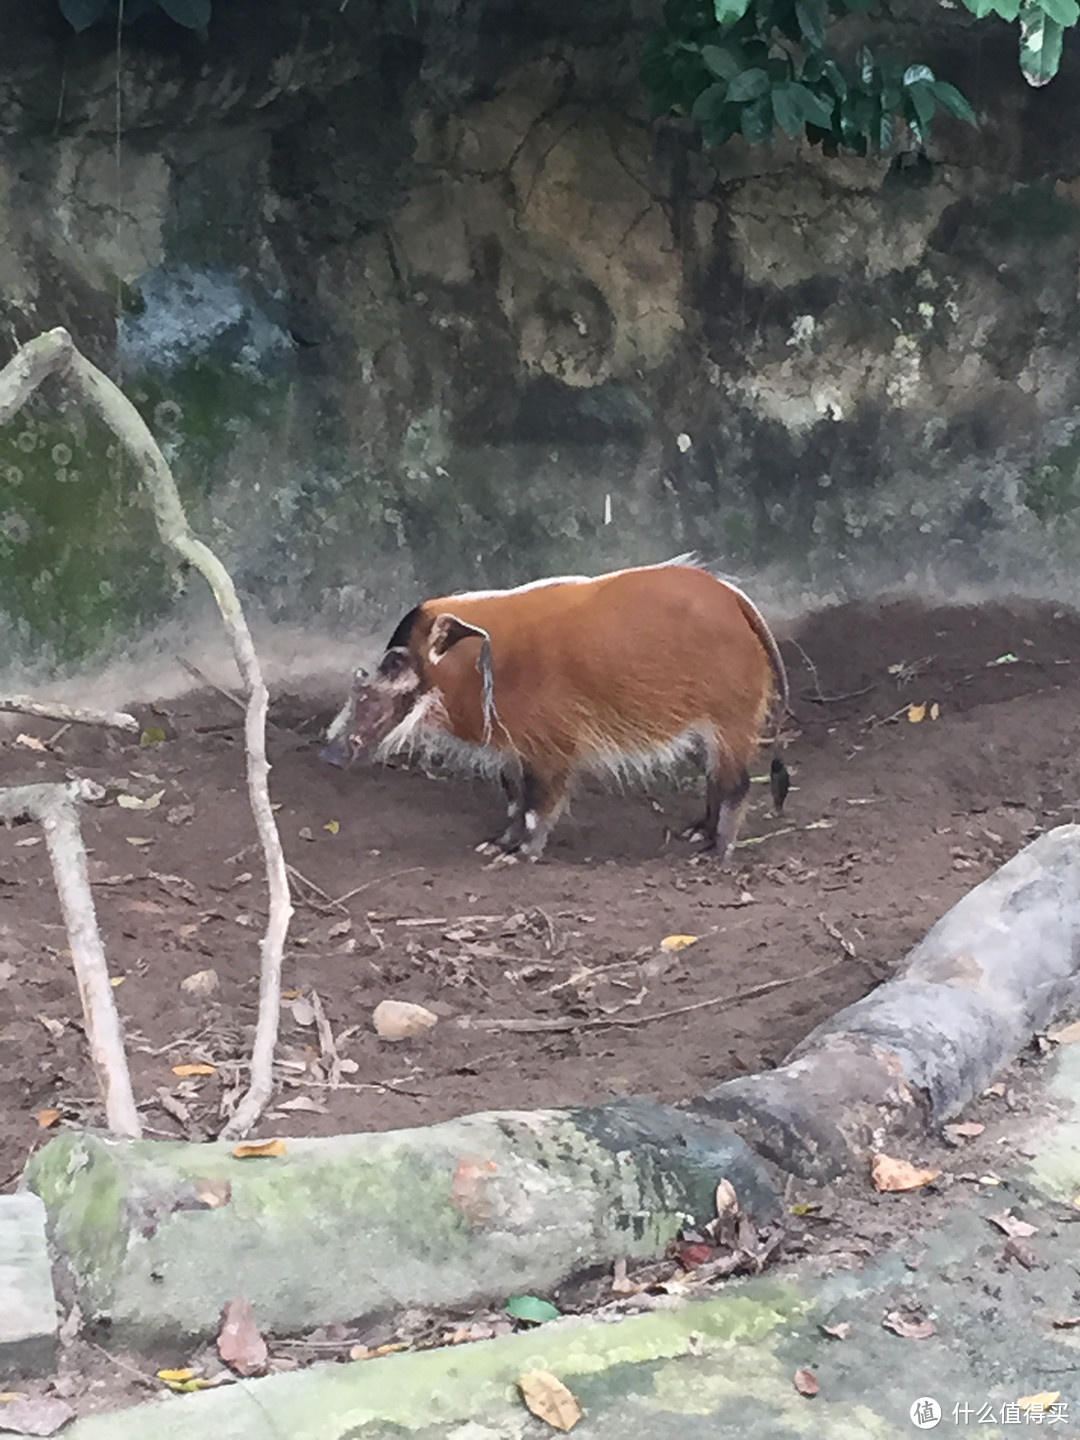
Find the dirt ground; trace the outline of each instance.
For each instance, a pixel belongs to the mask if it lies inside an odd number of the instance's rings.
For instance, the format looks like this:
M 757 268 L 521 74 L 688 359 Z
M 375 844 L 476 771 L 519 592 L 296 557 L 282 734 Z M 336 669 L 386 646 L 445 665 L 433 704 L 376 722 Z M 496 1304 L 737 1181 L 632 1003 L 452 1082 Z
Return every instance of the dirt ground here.
M 833 609 L 804 621 L 785 642 L 797 728 L 786 750 L 794 784 L 783 819 L 771 818 L 766 785 L 759 783 L 735 862 L 721 871 L 676 836 L 697 813 L 699 781 L 622 794 L 590 789 L 580 795 L 539 865 L 491 869 L 472 847 L 499 822 L 500 798 L 484 784 L 389 768 L 339 772 L 318 761 L 319 725 L 337 705 L 337 693 L 275 697 L 269 738 L 272 790 L 298 902 L 286 956 L 279 1095 L 259 1134 L 315 1134 L 427 1124 L 477 1109 L 597 1103 L 626 1093 L 685 1100 L 730 1076 L 774 1065 L 817 1023 L 882 981 L 943 911 L 1039 831 L 1075 818 L 1080 772 L 1080 616 L 1042 606 L 921 609 L 907 602 Z M 241 715 L 224 697 L 209 690 L 137 715 L 168 737 L 147 747 L 118 734 L 16 718 L 0 732 L 0 785 L 87 775 L 110 787 L 111 802 L 83 813 L 92 880 L 147 1134 L 204 1138 L 216 1133 L 242 1082 L 257 1000 L 257 943 L 266 905 L 245 791 Z M 12 1188 L 29 1153 L 48 1137 L 39 1112 L 59 1111 L 58 1125 L 102 1121 L 81 1029 L 78 1000 L 45 850 L 35 826 L 0 828 L 0 1187 Z M 373 1033 L 372 1009 L 386 997 L 422 1003 L 441 1018 L 424 1037 L 392 1044 Z M 343 1084 L 331 1089 L 312 1013 L 317 992 L 344 1062 Z M 189 975 L 213 969 L 219 988 L 201 999 L 181 987 Z M 694 946 L 666 953 L 659 943 L 673 933 L 700 937 Z M 572 1028 L 521 1030 L 492 1023 L 554 1020 Z M 115 794 L 160 799 L 153 808 L 121 808 Z M 173 1066 L 212 1064 L 213 1074 L 181 1078 Z M 743 1002 L 730 998 L 770 982 L 786 982 Z M 906 707 L 927 704 L 925 719 L 911 724 Z
M 735 1074 L 775 1064 L 811 1027 L 883 980 L 944 910 L 1036 833 L 1076 818 L 1080 757 L 1080 615 L 1034 605 L 936 609 L 896 603 L 834 609 L 804 621 L 785 642 L 797 722 L 786 752 L 794 783 L 783 820 L 773 820 L 760 784 L 735 863 L 721 871 L 675 836 L 698 812 L 699 781 L 622 794 L 586 791 L 555 835 L 542 865 L 492 869 L 472 848 L 500 819 L 499 798 L 482 785 L 402 770 L 334 771 L 317 760 L 319 729 L 341 698 L 330 690 L 275 698 L 270 741 L 273 792 L 298 902 L 286 962 L 279 1095 L 259 1133 L 291 1135 L 426 1124 L 480 1108 L 591 1103 L 632 1092 L 677 1102 Z M 207 690 L 137 716 L 168 737 L 150 746 L 95 730 L 0 718 L 0 786 L 85 774 L 109 787 L 108 803 L 83 812 L 92 880 L 148 1135 L 213 1136 L 240 1088 L 255 1015 L 258 934 L 266 912 L 245 791 L 240 712 Z M 53 884 L 36 827 L 0 828 L 0 1188 L 12 1189 L 28 1155 L 58 1126 L 101 1123 Z M 914 1160 L 943 1170 L 916 1205 L 873 1193 L 863 1175 L 792 1191 L 784 1260 L 816 1271 L 858 1267 L 884 1246 L 936 1222 L 979 1175 L 1014 1162 L 1044 1105 L 1037 1046 L 964 1116 L 988 1127 L 974 1142 L 931 1136 Z M 57 1375 L 17 1386 L 39 1400 L 64 1399 L 80 1415 L 160 1393 L 156 1366 L 194 1363 L 205 1374 L 221 1370 L 215 1355 L 114 1355 L 87 1336 L 66 1341 Z M 271 1341 L 271 1369 L 365 1354 L 364 1346 L 461 1343 L 513 1327 L 498 1311 L 451 1317 L 413 1312 Z M 424 1037 L 392 1044 L 374 1035 L 371 1011 L 384 997 L 421 1002 L 441 1017 Z M 610 1277 L 581 1278 L 553 1297 L 564 1311 L 612 1307 Z M 667 1303 L 665 1290 L 688 1286 L 676 1258 L 639 1271 L 650 1285 L 625 1308 Z M 344 1062 L 344 1084 L 331 1089 L 312 1011 L 317 992 Z M 187 976 L 213 969 L 219 988 L 202 999 L 181 987 Z M 501 1029 L 479 1022 L 569 1023 L 564 1031 Z M 694 946 L 667 953 L 659 944 L 669 934 L 697 935 Z M 211 1075 L 177 1076 L 174 1065 L 214 1066 Z M 149 809 L 116 804 L 119 794 L 155 801 Z M 927 705 L 923 720 L 911 724 L 907 707 Z

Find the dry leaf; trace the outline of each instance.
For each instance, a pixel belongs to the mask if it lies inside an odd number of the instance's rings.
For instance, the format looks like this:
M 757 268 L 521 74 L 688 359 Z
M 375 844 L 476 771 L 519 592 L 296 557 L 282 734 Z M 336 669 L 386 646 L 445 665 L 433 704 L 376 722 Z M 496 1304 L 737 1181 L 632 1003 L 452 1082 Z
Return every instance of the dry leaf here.
M 1059 1401 L 1061 1391 L 1041 1392 L 1028 1396 L 1019 1398 L 1016 1403 L 1021 1410 L 1045 1410 Z
M 819 1393 L 819 1384 L 817 1378 L 809 1368 L 801 1368 L 793 1375 L 793 1383 L 796 1390 L 802 1395 L 812 1398 Z
M 374 1027 L 379 1037 L 392 1041 L 420 1036 L 437 1023 L 438 1017 L 425 1007 L 409 1002 L 384 1000 L 375 1008 L 372 1018 Z
M 332 939 L 339 938 L 348 934 L 352 927 L 352 923 L 351 919 L 347 918 L 336 923 L 330 927 L 327 933 L 327 938 Z
M 1047 1032 L 1047 1038 L 1057 1044 L 1070 1044 L 1080 1041 L 1080 1021 L 1076 1021 L 1061 1027 Z
M 47 745 L 38 738 L 24 733 L 20 733 L 15 737 L 14 745 L 40 752 L 47 753 L 48 749 Z
M 930 1338 L 936 1333 L 936 1327 L 930 1319 L 916 1319 L 905 1315 L 900 1310 L 887 1313 L 882 1323 L 884 1327 L 892 1331 L 902 1338 L 914 1340 Z
M 36 1018 L 54 1039 L 59 1039 L 64 1035 L 66 1027 L 62 1021 L 39 1013 Z
M 728 1179 L 724 1178 L 717 1185 L 715 1200 L 716 1213 L 718 1217 L 737 1211 L 738 1207 L 737 1194 L 733 1185 Z
M 689 947 L 697 943 L 700 937 L 693 935 L 675 934 L 665 937 L 660 943 L 660 948 L 667 951 L 678 951 Z
M 834 1326 L 824 1325 L 819 1326 L 823 1333 L 833 1338 L 840 1340 L 846 1340 L 850 1335 L 852 1331 L 852 1325 L 848 1322 L 841 1322 Z
M 29 1395 L 25 1392 L 10 1391 L 0 1392 L 0 1404 L 7 1404 L 16 1401 L 28 1399 Z
M 174 1065 L 171 1069 L 174 1074 L 181 1078 L 188 1078 L 198 1076 L 208 1076 L 216 1073 L 216 1066 L 207 1063 L 195 1062 Z
M 148 810 L 155 809 L 160 804 L 165 792 L 163 789 L 147 797 L 140 797 L 126 793 L 120 793 L 117 797 L 116 802 L 119 807 L 127 809 Z
M 300 997 L 291 1003 L 289 1008 L 295 1023 L 303 1027 L 309 1027 L 315 1025 L 315 1010 L 310 1000 L 304 997 Z
M 1003 1097 L 1006 1092 L 1006 1084 L 1003 1082 L 998 1082 L 985 1089 L 982 1093 L 985 1096 L 991 1096 L 997 1098 Z
M 115 976 L 110 978 L 110 984 L 113 989 L 117 988 L 122 984 L 126 978 L 125 976 Z
M 1062 1329 L 1070 1329 L 1080 1326 L 1080 1316 L 1062 1317 L 1052 1320 L 1052 1324 L 1053 1328 Z
M 920 705 L 913 704 L 908 707 L 907 716 L 908 721 L 913 724 L 922 722 L 926 716 L 927 707 L 925 703 Z
M 1013 1215 L 1009 1209 L 995 1214 L 987 1215 L 986 1219 L 1011 1238 L 1027 1238 L 1038 1232 L 1038 1227 Z
M 985 1124 L 978 1122 L 963 1122 L 955 1124 L 948 1124 L 943 1127 L 946 1134 L 953 1138 L 973 1138 L 982 1134 L 985 1130 Z
M 219 987 L 219 978 L 215 969 L 211 968 L 187 975 L 180 983 L 181 990 L 190 995 L 201 998 L 206 998 L 216 992 Z
M 246 1377 L 264 1373 L 268 1363 L 268 1348 L 256 1324 L 252 1304 L 244 1298 L 239 1297 L 228 1301 L 221 1312 L 221 1325 L 217 1339 L 217 1348 L 220 1359 L 236 1373 Z
M 125 837 L 127 843 L 137 848 L 149 847 L 154 843 L 153 839 L 144 837 Z
M 939 718 L 940 712 L 940 707 L 938 702 L 933 702 L 930 707 L 929 713 L 931 721 L 935 721 Z
M 403 1351 L 410 1348 L 409 1342 L 404 1341 L 400 1342 L 390 1342 L 372 1347 L 361 1345 L 353 1346 L 349 1351 L 349 1359 L 355 1361 L 366 1360 Z
M 52 1436 L 75 1417 L 75 1411 L 67 1401 L 55 1396 L 38 1396 L 19 1400 L 6 1404 L 0 1414 L 0 1430 L 31 1436 Z
M 549 1372 L 540 1371 L 522 1373 L 517 1382 L 526 1406 L 533 1414 L 561 1432 L 569 1432 L 582 1417 L 583 1411 L 575 1396 L 562 1382 Z
M 299 829 L 298 834 L 299 838 L 308 841 L 313 841 L 314 837 L 310 827 L 304 826 Z
M 30 836 L 15 841 L 15 848 L 29 848 L 42 843 L 42 837 L 38 836 Z
M 255 1158 L 279 1158 L 285 1155 L 287 1151 L 286 1141 L 279 1139 L 259 1142 L 243 1142 L 235 1146 L 231 1153 L 234 1158 L 242 1159 Z
M 324 825 L 323 828 L 332 835 L 337 835 L 340 830 L 340 823 L 336 820 L 331 820 Z
M 182 1383 L 192 1380 L 195 1376 L 195 1370 L 188 1368 L 181 1369 L 163 1369 L 156 1372 L 156 1377 L 167 1384 Z
M 1010 1237 L 1006 1242 L 1002 1252 L 1006 1261 L 1015 1260 L 1026 1270 L 1030 1271 L 1036 1268 L 1039 1263 L 1037 1254 L 1031 1245 L 1024 1239 Z
M 880 1153 L 873 1156 L 872 1164 L 872 1178 L 875 1189 L 880 1192 L 903 1192 L 918 1189 L 930 1183 L 938 1177 L 941 1171 L 917 1168 L 908 1161 L 896 1159 Z
M 292 1112 L 303 1112 L 319 1114 L 327 1114 L 327 1107 L 323 1104 L 311 1097 L 300 1095 L 280 1104 L 276 1107 L 279 1111 Z
M 61 1117 L 61 1113 L 58 1109 L 52 1108 L 47 1108 L 38 1111 L 35 1118 L 40 1128 L 46 1129 L 55 1126 Z

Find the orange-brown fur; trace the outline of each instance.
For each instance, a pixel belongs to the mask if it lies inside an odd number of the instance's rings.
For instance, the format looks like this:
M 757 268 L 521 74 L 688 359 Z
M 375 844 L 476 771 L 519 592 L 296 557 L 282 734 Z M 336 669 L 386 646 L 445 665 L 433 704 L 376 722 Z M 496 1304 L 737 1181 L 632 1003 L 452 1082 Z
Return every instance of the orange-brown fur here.
M 673 752 L 689 733 L 703 736 L 709 765 L 711 836 L 720 817 L 722 851 L 732 844 L 745 802 L 747 767 L 757 749 L 768 711 L 776 699 L 787 705 L 786 681 L 775 643 L 754 607 L 739 591 L 692 565 L 675 563 L 618 572 L 587 581 L 558 581 L 497 593 L 440 597 L 424 601 L 413 618 L 405 646 L 419 680 L 418 699 L 436 692 L 442 704 L 425 714 L 421 728 L 502 752 L 510 774 L 511 816 L 532 814 L 537 843 L 520 847 L 535 858 L 561 808 L 568 782 L 577 770 L 647 768 L 650 758 Z M 449 616 L 485 632 L 490 641 L 493 708 L 485 710 L 481 669 L 482 637 L 466 635 L 437 656 L 432 654 L 432 629 L 439 616 Z

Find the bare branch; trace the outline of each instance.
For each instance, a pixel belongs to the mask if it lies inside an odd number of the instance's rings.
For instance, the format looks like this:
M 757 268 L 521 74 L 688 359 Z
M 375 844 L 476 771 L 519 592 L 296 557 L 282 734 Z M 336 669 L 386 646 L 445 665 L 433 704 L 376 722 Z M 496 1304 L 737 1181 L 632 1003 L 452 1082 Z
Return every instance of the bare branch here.
M 42 783 L 0 790 L 0 820 L 36 820 L 43 828 L 65 924 L 82 1007 L 91 1059 L 105 1104 L 108 1127 L 114 1135 L 137 1139 L 142 1131 L 132 1091 L 120 1019 L 116 1007 L 89 882 L 86 851 L 81 836 L 77 804 L 80 799 L 99 799 L 104 793 L 98 785 L 86 780 L 62 784 Z
M 67 722 L 121 729 L 137 733 L 141 727 L 135 717 L 125 712 L 100 712 L 49 701 L 38 701 L 23 695 L 0 696 L 0 712 L 20 713 L 40 718 L 54 719 Z
M 245 734 L 249 799 L 266 864 L 270 918 L 261 942 L 260 997 L 249 1089 L 224 1132 L 233 1139 L 249 1131 L 273 1093 L 272 1061 L 278 1032 L 283 948 L 292 911 L 282 846 L 270 804 L 265 740 L 268 694 L 248 627 L 231 577 L 211 549 L 192 535 L 169 465 L 140 414 L 114 383 L 78 351 L 64 329 L 55 329 L 24 346 L 0 373 L 0 423 L 14 414 L 47 375 L 61 373 L 122 443 L 136 463 L 150 499 L 161 541 L 206 578 L 219 608 L 248 697 L 245 718 Z

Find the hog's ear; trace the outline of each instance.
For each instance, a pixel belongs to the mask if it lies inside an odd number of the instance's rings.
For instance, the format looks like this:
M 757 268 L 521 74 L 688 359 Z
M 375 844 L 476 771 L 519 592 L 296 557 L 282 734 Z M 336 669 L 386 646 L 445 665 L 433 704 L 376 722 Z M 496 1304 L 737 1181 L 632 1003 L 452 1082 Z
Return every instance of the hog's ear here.
M 435 664 L 460 640 L 471 637 L 489 641 L 488 632 L 482 628 L 468 624 L 450 613 L 442 613 L 435 618 L 429 635 L 428 650 L 428 657 L 431 663 Z

